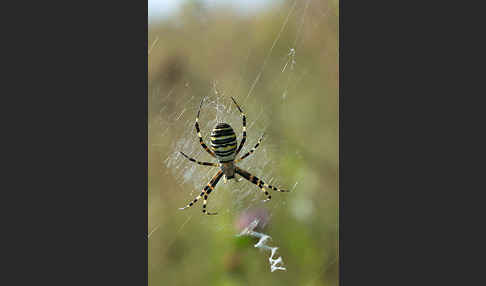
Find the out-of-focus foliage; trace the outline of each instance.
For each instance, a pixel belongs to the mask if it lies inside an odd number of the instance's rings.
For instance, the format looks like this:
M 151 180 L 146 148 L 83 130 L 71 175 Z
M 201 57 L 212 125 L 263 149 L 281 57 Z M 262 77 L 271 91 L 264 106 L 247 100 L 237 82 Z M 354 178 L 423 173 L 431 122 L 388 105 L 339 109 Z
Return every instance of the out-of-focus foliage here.
M 148 227 L 149 285 L 338 285 L 338 134 L 339 130 L 338 111 L 338 1 L 303 0 L 294 5 L 295 1 L 278 1 L 270 9 L 249 15 L 241 15 L 227 7 L 209 9 L 195 1 L 188 1 L 178 15 L 149 26 L 148 84 L 149 88 L 149 202 Z M 270 272 L 268 253 L 260 252 L 252 246 L 256 242 L 246 237 L 235 237 L 239 232 L 236 227 L 214 227 L 219 224 L 228 226 L 238 223 L 238 217 L 229 215 L 203 216 L 201 212 L 202 201 L 184 212 L 177 210 L 194 197 L 190 195 L 192 185 L 183 183 L 168 170 L 164 161 L 168 153 L 176 151 L 171 143 L 178 134 L 178 124 L 186 124 L 175 119 L 171 128 L 161 129 L 160 120 L 183 110 L 174 102 L 192 98 L 190 109 L 191 117 L 195 118 L 200 98 L 211 92 L 211 85 L 215 80 L 226 95 L 236 97 L 248 116 L 255 116 L 263 107 L 270 116 L 263 144 L 270 144 L 276 148 L 267 149 L 278 168 L 273 170 L 282 180 L 277 184 L 291 189 L 293 183 L 299 182 L 293 192 L 283 194 L 272 192 L 271 213 L 267 226 L 263 231 L 272 237 L 272 245 L 279 247 L 278 255 L 283 257 L 287 271 Z M 288 55 L 291 48 L 295 49 L 294 65 Z M 247 95 L 260 72 L 260 77 L 247 100 Z M 261 135 L 253 132 L 248 135 L 255 139 Z M 195 132 L 192 143 L 199 145 Z M 220 195 L 218 186 L 212 196 Z M 225 203 L 230 204 L 231 197 L 227 195 Z M 203 130 L 206 137 L 210 130 Z M 258 149 L 252 156 L 258 157 Z M 237 184 L 251 184 L 245 181 Z M 288 23 L 284 25 L 288 14 Z

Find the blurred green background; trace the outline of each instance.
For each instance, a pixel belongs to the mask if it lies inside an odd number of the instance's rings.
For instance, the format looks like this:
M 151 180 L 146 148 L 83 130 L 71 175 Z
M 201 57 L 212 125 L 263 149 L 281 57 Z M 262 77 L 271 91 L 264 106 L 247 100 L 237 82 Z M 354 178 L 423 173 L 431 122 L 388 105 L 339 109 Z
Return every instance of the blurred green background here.
M 205 5 L 205 1 L 185 1 L 178 12 L 160 20 L 149 22 L 148 41 L 149 132 L 148 249 L 148 285 L 338 285 L 339 264 L 338 177 L 339 130 L 338 109 L 339 62 L 338 43 L 338 1 L 311 0 L 307 1 L 273 1 L 266 8 L 242 13 L 235 6 Z M 201 112 L 201 132 L 208 144 L 209 133 L 215 122 L 214 111 L 220 103 L 228 113 L 219 113 L 219 121 L 229 121 L 241 140 L 241 119 L 228 97 L 234 96 L 248 117 L 248 140 L 242 152 L 248 152 L 264 131 L 266 136 L 257 151 L 245 160 L 244 168 L 259 177 L 293 192 L 280 194 L 272 191 L 272 200 L 264 204 L 258 203 L 264 197 L 259 189 L 247 181 L 219 183 L 208 202 L 208 209 L 221 212 L 216 216 L 203 216 L 201 211 L 202 201 L 184 211 L 177 210 L 198 195 L 216 169 L 196 165 L 176 155 L 178 151 L 188 152 L 197 159 L 214 162 L 200 147 L 193 126 L 200 100 L 205 96 L 209 97 Z M 262 231 L 273 238 L 268 244 L 279 247 L 278 256 L 282 256 L 287 271 L 270 272 L 269 253 L 254 248 L 255 240 L 234 237 L 239 231 L 234 225 L 243 214 L 254 207 L 267 209 L 269 216 L 269 223 Z M 253 197 L 250 201 L 237 198 L 235 188 L 250 190 Z

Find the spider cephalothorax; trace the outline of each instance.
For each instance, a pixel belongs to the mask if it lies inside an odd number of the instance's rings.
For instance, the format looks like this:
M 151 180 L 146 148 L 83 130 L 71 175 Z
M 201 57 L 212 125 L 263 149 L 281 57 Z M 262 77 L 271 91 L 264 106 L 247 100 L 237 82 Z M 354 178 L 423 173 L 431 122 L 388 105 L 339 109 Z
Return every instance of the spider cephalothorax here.
M 214 189 L 216 185 L 223 175 L 227 179 L 232 179 L 238 174 L 256 185 L 266 194 L 267 200 L 271 199 L 271 195 L 263 188 L 268 188 L 276 191 L 285 192 L 289 192 L 267 184 L 255 176 L 235 165 L 238 162 L 242 160 L 254 152 L 259 145 L 264 135 L 262 135 L 255 146 L 247 153 L 238 159 L 234 159 L 241 150 L 246 140 L 246 116 L 233 98 L 232 99 L 242 116 L 243 124 L 243 136 L 238 149 L 236 135 L 232 127 L 226 123 L 218 123 L 211 133 L 211 149 L 205 144 L 201 134 L 198 121 L 204 97 L 200 105 L 195 124 L 195 128 L 201 145 L 211 156 L 217 159 L 219 163 L 201 162 L 189 157 L 181 151 L 181 154 L 191 161 L 201 165 L 219 167 L 220 169 L 203 189 L 202 193 L 186 206 L 179 209 L 185 209 L 191 206 L 201 198 L 204 197 L 203 206 L 203 212 L 209 215 L 217 213 L 211 213 L 206 210 L 207 199 L 209 195 Z

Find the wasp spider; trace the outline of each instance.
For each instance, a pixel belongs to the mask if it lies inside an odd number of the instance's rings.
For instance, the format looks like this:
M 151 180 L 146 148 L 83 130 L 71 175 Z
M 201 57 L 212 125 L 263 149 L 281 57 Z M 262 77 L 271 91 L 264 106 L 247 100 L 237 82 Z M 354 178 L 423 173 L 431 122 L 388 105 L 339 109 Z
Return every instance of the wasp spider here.
M 219 163 L 202 162 L 194 159 L 181 152 L 182 155 L 191 161 L 201 165 L 216 167 L 221 168 L 204 188 L 199 196 L 198 196 L 186 206 L 180 209 L 182 210 L 190 207 L 200 199 L 204 197 L 202 212 L 209 215 L 213 215 L 218 214 L 209 212 L 206 208 L 208 197 L 214 189 L 219 181 L 224 176 L 224 180 L 235 178 L 235 174 L 238 174 L 249 181 L 258 186 L 267 197 L 266 201 L 271 200 L 271 195 L 264 189 L 266 188 L 281 192 L 288 192 L 287 190 L 283 190 L 265 183 L 257 177 L 238 167 L 234 164 L 244 159 L 254 152 L 261 142 L 263 135 L 260 138 L 255 146 L 248 152 L 239 158 L 235 159 L 237 155 L 242 149 L 246 140 L 246 117 L 240 107 L 236 102 L 233 97 L 231 97 L 242 116 L 243 124 L 243 136 L 240 144 L 237 149 L 237 141 L 235 132 L 229 124 L 225 123 L 218 123 L 211 133 L 211 149 L 207 147 L 203 140 L 198 123 L 201 108 L 204 98 L 201 102 L 197 115 L 195 123 L 195 127 L 200 145 L 213 157 L 217 159 Z

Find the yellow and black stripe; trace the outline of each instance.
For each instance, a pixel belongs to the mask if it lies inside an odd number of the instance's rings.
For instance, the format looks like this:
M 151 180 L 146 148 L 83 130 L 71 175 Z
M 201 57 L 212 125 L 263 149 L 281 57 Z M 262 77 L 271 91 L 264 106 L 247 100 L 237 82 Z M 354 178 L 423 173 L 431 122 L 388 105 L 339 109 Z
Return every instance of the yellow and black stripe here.
M 233 161 L 235 157 L 235 153 L 237 146 L 237 142 L 236 135 L 234 131 L 230 125 L 225 123 L 218 123 L 211 133 L 211 147 L 219 162 L 224 163 Z
M 216 167 L 220 166 L 220 164 L 207 162 L 202 162 L 194 159 L 188 156 L 182 152 L 180 152 L 182 155 L 191 161 L 196 163 L 200 165 L 211 166 Z
M 233 97 L 231 97 L 231 98 L 237 107 L 239 111 L 242 116 L 243 126 L 242 128 L 243 134 L 241 142 L 237 150 L 235 155 L 239 154 L 239 153 L 242 149 L 245 143 L 247 135 L 246 132 L 246 116 L 245 114 L 237 103 Z
M 268 199 L 269 200 L 271 199 L 271 195 L 269 195 L 268 191 L 265 190 L 264 187 L 277 191 L 282 192 L 289 192 L 286 190 L 282 190 L 276 187 L 269 185 L 265 183 L 257 177 L 252 175 L 248 172 L 238 167 L 235 167 L 235 172 L 256 185 L 264 192 Z
M 200 144 L 212 157 L 216 157 L 214 153 L 210 150 L 204 142 L 202 136 L 200 132 L 200 129 L 198 121 L 199 121 L 200 112 L 204 99 L 204 97 L 201 101 L 196 119 L 195 126 L 195 127 Z
M 254 152 L 257 149 L 261 142 L 264 136 L 264 133 L 260 138 L 255 146 L 248 152 L 238 159 L 237 159 L 233 162 L 236 163 L 244 159 Z
M 213 191 L 215 187 L 221 178 L 223 174 L 223 170 L 219 170 L 216 174 L 211 180 L 204 188 L 200 195 L 198 196 L 192 201 L 189 204 L 179 210 L 183 210 L 190 207 L 196 203 L 199 199 L 204 198 L 203 204 L 203 208 L 202 212 L 209 215 L 215 215 L 218 213 L 212 213 L 208 211 L 207 211 L 206 207 L 209 194 Z

